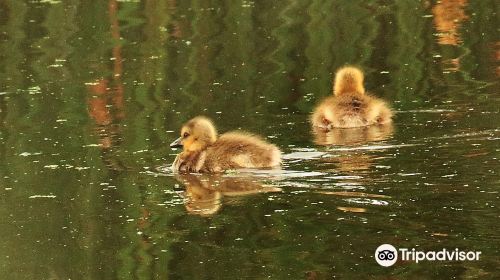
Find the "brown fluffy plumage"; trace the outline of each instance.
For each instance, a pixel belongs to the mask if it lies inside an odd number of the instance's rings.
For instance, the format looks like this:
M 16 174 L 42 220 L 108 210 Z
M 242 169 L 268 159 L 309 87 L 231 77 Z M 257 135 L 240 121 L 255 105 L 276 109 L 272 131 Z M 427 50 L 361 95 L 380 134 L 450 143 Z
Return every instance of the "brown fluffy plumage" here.
M 323 129 L 360 127 L 369 125 L 390 123 L 393 114 L 391 110 L 383 100 L 366 93 L 363 85 L 364 75 L 358 68 L 348 66 L 340 69 L 336 72 L 333 92 L 334 96 L 327 97 L 317 106 L 311 116 L 311 121 L 312 125 Z
M 268 143 L 260 137 L 244 132 L 229 132 L 217 137 L 217 133 L 213 124 L 208 118 L 202 117 L 196 117 L 185 124 L 181 130 L 181 137 L 172 143 L 171 146 L 183 145 L 183 152 L 178 155 L 173 163 L 172 168 L 177 171 L 192 172 L 221 172 L 229 169 L 248 168 L 266 168 L 279 166 L 281 161 L 281 152 L 275 145 Z

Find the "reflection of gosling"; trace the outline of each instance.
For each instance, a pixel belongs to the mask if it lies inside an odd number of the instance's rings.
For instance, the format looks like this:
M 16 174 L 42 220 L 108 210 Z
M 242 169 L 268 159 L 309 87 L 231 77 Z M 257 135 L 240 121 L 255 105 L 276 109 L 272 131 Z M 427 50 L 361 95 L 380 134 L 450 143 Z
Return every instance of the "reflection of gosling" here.
M 353 67 L 345 67 L 338 70 L 335 76 L 334 89 L 334 95 L 323 100 L 315 109 L 311 117 L 312 125 L 326 129 L 336 128 L 346 128 L 359 127 L 377 124 L 383 124 L 391 122 L 392 112 L 385 102 L 375 97 L 365 93 L 363 84 L 364 76 L 360 69 Z
M 333 129 L 328 131 L 324 129 L 315 126 L 312 130 L 314 138 L 314 143 L 318 145 L 340 145 L 345 146 L 366 144 L 366 143 L 386 140 L 392 136 L 394 130 L 392 122 L 386 124 L 369 126 L 346 129 Z
M 198 178 L 193 177 L 191 178 L 185 178 L 184 182 L 185 186 L 185 194 L 187 199 L 185 203 L 186 210 L 190 213 L 201 215 L 211 215 L 216 213 L 220 210 L 222 203 L 222 193 L 218 191 L 213 188 L 209 188 L 209 183 L 198 180 Z M 193 176 L 192 174 L 187 176 Z
M 259 137 L 245 132 L 229 132 L 217 137 L 217 132 L 213 124 L 208 118 L 199 116 L 188 121 L 181 129 L 181 137 L 174 141 L 170 146 L 173 147 L 183 147 L 183 152 L 178 155 L 172 166 L 174 171 L 195 172 L 221 172 L 228 169 L 247 168 L 266 168 L 279 166 L 281 161 L 281 152 L 275 145 L 268 143 Z
M 185 185 L 185 195 L 187 199 L 185 203 L 186 210 L 190 213 L 205 216 L 212 215 L 218 212 L 222 205 L 223 196 L 229 196 L 233 197 L 238 196 L 243 196 L 261 193 L 274 192 L 278 192 L 282 191 L 281 188 L 269 186 L 263 186 L 260 182 L 248 179 L 242 178 L 225 177 L 217 175 L 206 175 L 198 176 L 191 174 L 180 174 L 175 177 Z

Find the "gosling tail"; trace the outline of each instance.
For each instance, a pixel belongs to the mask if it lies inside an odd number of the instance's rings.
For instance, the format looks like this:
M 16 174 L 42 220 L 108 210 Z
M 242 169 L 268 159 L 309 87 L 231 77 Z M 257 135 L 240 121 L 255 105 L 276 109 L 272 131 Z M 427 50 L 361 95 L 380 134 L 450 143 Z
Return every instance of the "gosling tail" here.
M 363 84 L 364 76 L 363 72 L 359 69 L 355 67 L 350 66 L 346 66 L 338 70 L 335 76 L 334 89 L 334 95 L 338 96 L 347 93 L 353 93 L 364 94 L 365 90 Z

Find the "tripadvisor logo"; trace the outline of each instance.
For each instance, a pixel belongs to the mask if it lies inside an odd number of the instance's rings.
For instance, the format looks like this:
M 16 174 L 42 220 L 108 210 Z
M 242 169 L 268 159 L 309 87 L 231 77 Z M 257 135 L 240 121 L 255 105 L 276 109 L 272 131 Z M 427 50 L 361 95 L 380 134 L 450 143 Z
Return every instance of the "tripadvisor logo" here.
M 375 258 L 378 264 L 385 267 L 391 266 L 395 263 L 396 263 L 398 257 L 398 253 L 395 247 L 389 244 L 383 244 L 378 247 L 375 252 Z
M 413 261 L 417 263 L 424 260 L 431 261 L 478 261 L 481 253 L 480 251 L 461 251 L 457 248 L 453 250 L 444 249 L 437 251 L 418 251 L 413 248 L 411 250 L 406 248 L 399 248 L 399 250 L 390 244 L 383 244 L 377 248 L 374 255 L 375 259 L 379 265 L 386 267 L 392 266 L 398 259 L 398 258 L 404 261 Z

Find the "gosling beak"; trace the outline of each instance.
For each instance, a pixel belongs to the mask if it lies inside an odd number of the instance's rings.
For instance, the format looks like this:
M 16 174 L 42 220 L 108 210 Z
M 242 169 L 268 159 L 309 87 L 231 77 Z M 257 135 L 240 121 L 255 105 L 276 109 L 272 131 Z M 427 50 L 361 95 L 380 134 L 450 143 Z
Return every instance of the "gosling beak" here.
M 179 137 L 179 138 L 172 142 L 170 145 L 171 148 L 178 148 L 183 147 L 182 142 L 181 144 L 182 138 L 183 137 Z

